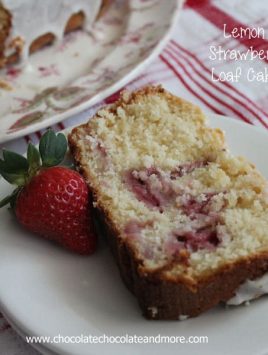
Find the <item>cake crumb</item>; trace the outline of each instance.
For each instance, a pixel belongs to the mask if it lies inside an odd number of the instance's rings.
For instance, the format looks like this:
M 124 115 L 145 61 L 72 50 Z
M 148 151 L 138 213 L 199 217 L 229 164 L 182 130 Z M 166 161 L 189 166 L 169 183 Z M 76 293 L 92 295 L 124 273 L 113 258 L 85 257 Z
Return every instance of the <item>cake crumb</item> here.
M 158 308 L 154 306 L 149 307 L 147 308 L 151 313 L 152 318 L 155 318 L 158 313 Z

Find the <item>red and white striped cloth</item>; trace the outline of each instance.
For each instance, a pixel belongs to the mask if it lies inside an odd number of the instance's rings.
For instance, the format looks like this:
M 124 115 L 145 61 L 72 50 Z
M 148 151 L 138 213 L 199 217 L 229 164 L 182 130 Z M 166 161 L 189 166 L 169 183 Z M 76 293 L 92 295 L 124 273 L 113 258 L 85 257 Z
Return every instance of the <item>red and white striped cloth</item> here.
M 245 72 L 251 67 L 257 72 L 264 72 L 267 65 L 267 60 L 241 61 L 230 60 L 222 61 L 209 59 L 211 45 L 220 46 L 225 50 L 235 49 L 241 53 L 246 53 L 249 48 L 268 51 L 268 40 L 261 38 L 250 39 L 246 38 L 225 38 L 223 34 L 223 25 L 226 24 L 226 33 L 230 33 L 235 28 L 262 27 L 268 35 L 268 1 L 260 0 L 187 0 L 172 38 L 164 50 L 142 74 L 125 87 L 130 90 L 136 89 L 149 83 L 161 84 L 170 91 L 201 106 L 204 110 L 233 117 L 252 124 L 268 128 L 268 83 L 254 81 L 250 82 L 244 77 L 239 82 L 213 81 L 211 73 L 213 66 L 215 71 L 214 79 L 217 79 L 220 72 L 234 71 L 240 65 Z M 0 355 L 27 355 L 36 353 L 17 336 L 4 319 L 0 317 Z M 88 119 L 98 107 L 116 99 L 118 92 L 94 107 L 63 122 L 53 127 L 57 131 L 80 123 Z M 26 151 L 26 145 L 29 140 L 36 144 L 42 132 L 37 132 L 28 136 L 6 144 L 6 148 L 22 152 Z

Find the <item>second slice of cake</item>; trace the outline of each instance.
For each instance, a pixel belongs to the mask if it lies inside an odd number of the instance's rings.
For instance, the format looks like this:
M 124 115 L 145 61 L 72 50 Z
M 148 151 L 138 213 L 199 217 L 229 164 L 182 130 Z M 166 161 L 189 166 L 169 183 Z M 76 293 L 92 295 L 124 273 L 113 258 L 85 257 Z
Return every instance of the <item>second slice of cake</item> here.
M 222 131 L 207 127 L 205 117 L 199 108 L 170 94 L 160 87 L 149 87 L 132 94 L 124 93 L 117 103 L 100 111 L 88 123 L 74 129 L 69 137 L 70 147 L 77 165 L 84 176 L 93 192 L 95 204 L 99 211 L 107 230 L 107 237 L 117 261 L 122 278 L 130 290 L 135 294 L 146 317 L 157 319 L 180 319 L 197 315 L 222 301 L 226 301 L 234 296 L 239 287 L 248 280 L 259 278 L 268 271 L 268 202 L 267 183 L 251 164 L 242 158 L 232 156 L 225 144 Z

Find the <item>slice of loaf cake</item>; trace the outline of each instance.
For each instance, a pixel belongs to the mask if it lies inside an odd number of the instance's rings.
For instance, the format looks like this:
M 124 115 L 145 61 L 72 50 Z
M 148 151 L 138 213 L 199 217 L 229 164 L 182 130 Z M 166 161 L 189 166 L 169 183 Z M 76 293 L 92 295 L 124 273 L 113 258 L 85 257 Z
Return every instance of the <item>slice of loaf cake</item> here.
M 170 94 L 160 87 L 148 87 L 131 94 L 124 92 L 116 103 L 99 111 L 88 123 L 74 129 L 69 136 L 69 144 L 77 165 L 93 192 L 96 207 L 106 227 L 108 239 L 118 264 L 122 278 L 130 290 L 135 294 L 146 318 L 159 319 L 181 319 L 197 315 L 222 301 L 232 298 L 241 284 L 260 277 L 268 271 L 268 197 L 266 181 L 249 162 L 242 158 L 232 156 L 225 144 L 223 132 L 218 129 L 212 129 L 207 126 L 205 117 L 199 108 Z

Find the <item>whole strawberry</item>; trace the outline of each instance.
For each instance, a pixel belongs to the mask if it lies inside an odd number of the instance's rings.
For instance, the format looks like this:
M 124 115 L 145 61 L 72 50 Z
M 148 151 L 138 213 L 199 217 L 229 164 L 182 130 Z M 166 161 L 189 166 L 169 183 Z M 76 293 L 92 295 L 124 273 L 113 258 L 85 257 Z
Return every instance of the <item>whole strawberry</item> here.
M 75 171 L 62 166 L 55 166 L 61 163 L 64 158 L 67 148 L 67 140 L 63 134 L 56 135 L 52 130 L 48 130 L 43 136 L 40 141 L 39 150 L 30 143 L 27 152 L 27 158 L 16 153 L 5 150 L 3 152 L 3 160 L 0 159 L 0 174 L 10 183 L 17 185 L 17 187 L 12 194 L 0 202 L 0 207 L 10 203 L 19 222 L 29 230 L 58 243 L 71 251 L 81 254 L 90 254 L 94 252 L 96 247 L 96 236 L 94 232 L 92 217 L 90 212 L 92 204 L 87 186 L 82 177 Z

